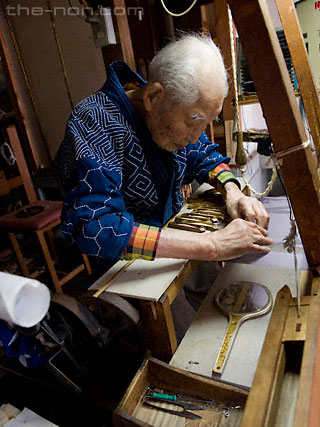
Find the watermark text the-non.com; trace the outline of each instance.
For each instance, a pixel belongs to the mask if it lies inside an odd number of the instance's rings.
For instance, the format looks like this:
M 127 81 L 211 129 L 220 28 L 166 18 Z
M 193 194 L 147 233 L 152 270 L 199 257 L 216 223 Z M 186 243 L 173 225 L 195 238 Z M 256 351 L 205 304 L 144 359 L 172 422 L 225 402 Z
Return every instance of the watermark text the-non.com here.
M 50 9 L 48 9 L 38 6 L 28 7 L 30 6 L 24 6 L 19 3 L 15 6 L 6 5 L 6 11 L 8 16 L 42 16 L 48 13 L 51 13 L 55 16 L 82 16 L 85 18 L 89 16 L 93 16 L 98 14 L 103 15 L 110 15 L 112 14 L 117 16 L 122 15 L 133 15 L 138 16 L 144 14 L 144 7 L 116 7 L 112 9 L 108 8 L 100 7 L 96 10 L 90 7 L 57 7 L 55 6 Z

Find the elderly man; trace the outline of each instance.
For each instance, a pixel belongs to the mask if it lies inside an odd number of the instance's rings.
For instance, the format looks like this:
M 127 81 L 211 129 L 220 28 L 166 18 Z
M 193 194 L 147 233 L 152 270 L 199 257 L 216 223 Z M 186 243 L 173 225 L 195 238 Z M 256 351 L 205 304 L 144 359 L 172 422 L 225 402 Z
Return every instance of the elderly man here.
M 74 110 L 68 123 L 65 138 L 56 156 L 56 164 L 61 186 L 65 195 L 62 219 L 62 232 L 83 252 L 113 262 L 121 258 L 130 259 L 139 257 L 149 260 L 159 257 L 163 257 L 217 261 L 235 258 L 250 252 L 267 253 L 272 240 L 266 236 L 269 217 L 263 206 L 257 199 L 245 196 L 239 189 L 239 184 L 227 165 L 229 159 L 216 152 L 217 145 L 209 141 L 204 131 L 207 125 L 218 117 L 227 91 L 227 75 L 220 52 L 209 37 L 188 34 L 169 44 L 156 55 L 150 65 L 150 75 L 148 83 L 120 60 L 110 65 L 107 80 L 101 90 L 79 103 Z M 201 183 L 208 182 L 222 191 L 225 195 L 228 212 L 234 220 L 222 230 L 203 234 L 161 228 L 173 214 L 177 213 L 183 204 L 183 198 L 179 190 L 182 184 L 191 183 L 194 179 Z

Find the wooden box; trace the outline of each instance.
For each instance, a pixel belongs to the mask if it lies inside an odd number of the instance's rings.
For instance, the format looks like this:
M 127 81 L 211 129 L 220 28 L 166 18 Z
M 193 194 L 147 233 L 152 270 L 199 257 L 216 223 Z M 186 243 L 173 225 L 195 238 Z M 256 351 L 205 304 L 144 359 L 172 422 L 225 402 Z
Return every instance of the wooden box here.
M 214 380 L 173 367 L 155 358 L 149 358 L 143 364 L 133 379 L 124 396 L 113 414 L 115 426 L 168 426 L 172 427 L 189 425 L 188 426 L 212 425 L 219 425 L 227 417 L 234 427 L 240 425 L 243 414 L 244 407 L 248 394 L 247 390 Z M 148 386 L 152 386 L 163 390 L 167 392 L 178 393 L 195 398 L 214 401 L 214 405 L 208 409 L 203 410 L 191 411 L 201 416 L 201 420 L 190 420 L 183 417 L 166 413 L 162 411 L 147 407 L 141 402 L 147 390 Z M 171 409 L 179 409 L 170 405 L 160 403 Z

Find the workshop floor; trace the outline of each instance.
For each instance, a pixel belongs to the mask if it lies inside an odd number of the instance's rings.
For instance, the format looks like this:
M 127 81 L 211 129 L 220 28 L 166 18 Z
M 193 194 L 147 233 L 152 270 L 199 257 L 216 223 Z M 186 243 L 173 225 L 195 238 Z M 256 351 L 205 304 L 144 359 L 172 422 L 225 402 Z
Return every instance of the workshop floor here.
M 112 426 L 112 411 L 99 407 L 79 398 L 73 397 L 65 392 L 61 389 L 59 390 L 44 386 L 18 375 L 9 373 L 5 373 L 0 380 L 0 405 L 8 403 L 21 410 L 25 407 L 29 409 L 60 427 L 107 427 Z

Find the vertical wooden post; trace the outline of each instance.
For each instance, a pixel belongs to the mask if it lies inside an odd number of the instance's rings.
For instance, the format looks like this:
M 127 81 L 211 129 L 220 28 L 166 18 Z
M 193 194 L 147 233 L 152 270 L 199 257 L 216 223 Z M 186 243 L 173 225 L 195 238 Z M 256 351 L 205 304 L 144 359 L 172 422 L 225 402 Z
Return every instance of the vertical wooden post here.
M 232 138 L 232 131 L 234 119 L 234 108 L 233 104 L 235 96 L 234 87 L 232 83 L 232 58 L 229 26 L 228 5 L 226 0 L 214 0 L 214 8 L 216 20 L 216 36 L 220 48 L 222 52 L 226 68 L 229 72 L 229 80 L 230 82 L 228 96 L 225 98 L 223 108 L 222 114 L 225 133 L 225 154 L 232 158 L 231 162 L 234 163 L 234 154 L 236 150 L 236 145 Z
M 12 125 L 9 125 L 6 130 L 11 148 L 12 148 L 14 155 L 17 161 L 17 165 L 27 196 L 29 204 L 36 202 L 37 198 L 35 190 L 32 181 L 27 164 L 26 163 L 22 148 L 19 139 L 17 132 L 16 127 Z
M 229 24 L 228 11 L 228 5 L 226 0 L 215 0 L 214 4 L 216 20 L 216 37 L 220 48 L 222 52 L 226 68 L 230 74 L 230 81 L 232 81 L 232 58 L 230 40 Z M 234 92 L 234 88 L 232 83 L 230 83 L 228 95 L 225 99 L 222 113 L 224 121 L 234 119 L 234 112 L 233 101 L 235 96 Z
M 318 402 L 320 391 L 320 304 L 320 278 L 314 278 L 312 282 L 312 288 L 310 304 L 307 321 L 306 336 L 300 372 L 299 388 L 296 400 L 297 404 L 295 409 L 294 422 L 293 427 L 317 427 L 319 423 L 320 409 Z
M 290 198 L 304 248 L 309 265 L 311 269 L 318 269 L 320 265 L 320 240 L 318 236 L 320 228 L 320 186 L 317 171 L 316 159 L 312 154 L 310 146 L 303 149 L 301 144 L 307 141 L 304 126 L 277 36 L 274 28 L 265 2 L 261 0 L 247 0 L 243 3 L 236 0 L 228 0 L 233 17 L 256 89 L 257 93 L 276 153 L 294 147 L 301 147 L 298 151 L 291 152 L 283 157 L 283 163 L 281 169 L 287 192 Z
M 121 46 L 123 56 L 123 60 L 134 70 L 136 69 L 132 44 L 130 32 L 127 15 L 127 11 L 126 7 L 125 0 L 113 0 L 115 16 L 118 28 Z

